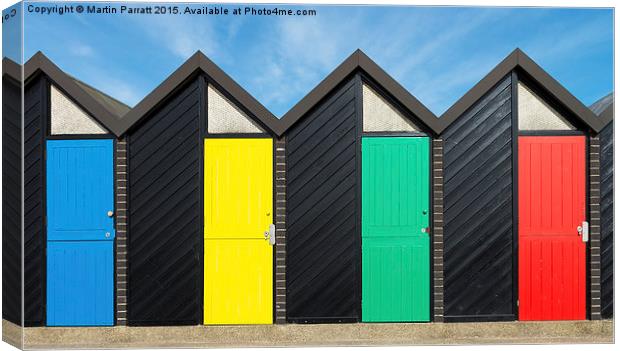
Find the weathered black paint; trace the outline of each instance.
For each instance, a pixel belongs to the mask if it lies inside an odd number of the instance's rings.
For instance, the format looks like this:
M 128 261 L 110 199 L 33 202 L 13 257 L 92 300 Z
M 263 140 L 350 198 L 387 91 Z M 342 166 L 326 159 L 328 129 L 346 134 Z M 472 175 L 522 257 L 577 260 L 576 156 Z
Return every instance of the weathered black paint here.
M 613 236 L 614 232 L 613 223 L 613 172 L 614 168 L 613 163 L 613 120 L 600 132 L 601 160 L 601 183 L 600 187 L 601 193 L 601 314 L 603 318 L 613 318 L 613 313 Z
M 287 321 L 292 322 L 323 322 L 356 321 L 360 319 L 359 281 L 361 248 L 359 240 L 360 232 L 356 211 L 359 198 L 358 189 L 356 128 L 357 124 L 356 79 L 352 79 L 337 88 L 311 110 L 308 116 L 299 120 L 287 133 L 287 259 Z
M 200 129 L 200 101 L 205 92 L 199 78 L 195 78 L 157 109 L 154 114 L 133 129 L 128 136 L 129 150 L 129 174 L 128 289 L 128 325 L 161 325 L 202 324 L 202 310 L 202 226 L 203 220 L 201 200 L 202 184 L 201 170 L 202 144 Z
M 514 301 L 513 236 L 513 141 L 511 77 L 510 73 L 449 126 L 443 134 L 444 144 L 444 218 L 445 222 L 444 251 L 445 282 L 444 301 L 445 321 L 505 320 L 516 320 Z
M 3 77 L 2 82 L 3 87 L 2 96 L 3 101 L 2 110 L 2 197 L 3 204 L 2 209 L 3 214 L 2 219 L 2 313 L 4 319 L 16 324 L 21 325 L 22 294 L 21 290 L 22 282 L 22 196 L 21 190 L 22 186 L 22 143 L 21 126 L 22 122 L 21 115 L 22 101 L 20 84 L 7 77 Z

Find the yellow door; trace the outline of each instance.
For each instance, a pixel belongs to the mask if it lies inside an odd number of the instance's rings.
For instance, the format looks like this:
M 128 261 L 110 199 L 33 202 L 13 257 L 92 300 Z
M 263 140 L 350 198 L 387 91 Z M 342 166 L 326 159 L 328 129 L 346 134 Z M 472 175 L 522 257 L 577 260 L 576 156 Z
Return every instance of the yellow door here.
M 272 284 L 272 246 L 265 234 L 272 223 L 273 186 L 272 181 L 273 160 L 272 139 L 205 139 L 204 250 L 204 324 L 272 324 L 273 289 Z

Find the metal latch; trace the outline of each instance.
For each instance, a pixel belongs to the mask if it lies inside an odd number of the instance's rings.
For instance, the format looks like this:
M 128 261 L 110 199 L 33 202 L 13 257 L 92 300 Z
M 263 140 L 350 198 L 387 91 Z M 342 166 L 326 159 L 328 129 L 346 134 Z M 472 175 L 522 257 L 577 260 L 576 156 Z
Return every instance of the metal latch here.
M 582 242 L 588 242 L 589 240 L 589 224 L 587 221 L 583 221 L 581 225 L 577 227 L 577 230 L 582 239 Z
M 268 231 L 265 231 L 264 234 L 266 240 L 269 240 L 269 244 L 273 246 L 274 244 L 275 246 L 275 229 L 276 229 L 274 224 L 270 224 L 269 227 Z

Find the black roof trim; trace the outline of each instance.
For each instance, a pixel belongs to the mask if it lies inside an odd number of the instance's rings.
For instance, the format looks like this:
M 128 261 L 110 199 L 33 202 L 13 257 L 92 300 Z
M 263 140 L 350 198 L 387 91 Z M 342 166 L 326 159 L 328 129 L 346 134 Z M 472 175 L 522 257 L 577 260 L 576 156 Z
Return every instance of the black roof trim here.
M 64 72 L 50 60 L 42 52 L 37 52 L 29 59 L 23 67 L 23 79 L 27 85 L 36 74 L 43 73 L 65 92 L 82 108 L 93 118 L 111 132 L 118 136 L 121 135 L 118 125 L 124 111 L 129 111 L 130 107 L 115 99 L 114 99 L 90 86 L 77 80 Z M 22 81 L 21 65 L 7 58 L 3 58 L 3 75 L 5 74 L 20 82 Z M 116 108 L 117 113 L 113 113 L 106 104 L 113 104 Z M 106 101 L 101 101 L 104 96 Z M 88 87 L 90 91 L 88 91 L 84 88 Z
M 613 117 L 613 108 L 602 113 L 603 119 L 599 117 L 584 105 L 522 51 L 517 48 L 503 60 L 438 118 L 416 98 L 359 49 L 355 51 L 279 120 L 266 108 L 199 50 L 133 108 L 131 108 L 83 83 L 81 84 L 61 70 L 39 51 L 25 64 L 23 75 L 27 83 L 39 70 L 47 75 L 97 120 L 117 136 L 123 135 L 179 88 L 188 79 L 202 71 L 226 91 L 249 112 L 250 116 L 275 135 L 281 136 L 335 88 L 357 70 L 361 70 L 411 113 L 408 117 L 415 123 L 419 122 L 438 135 L 463 114 L 497 83 L 513 70 L 519 70 L 529 76 L 533 82 L 543 88 L 549 97 L 555 100 L 595 132 L 599 132 Z M 21 82 L 20 65 L 6 58 L 3 61 L 3 74 Z
M 368 56 L 358 49 L 346 59 L 333 71 L 300 101 L 285 114 L 280 121 L 280 128 L 277 134 L 282 135 L 303 117 L 318 103 L 323 99 L 335 88 L 354 72 L 359 69 L 363 71 L 381 87 L 388 93 L 394 97 L 396 101 L 406 108 L 413 115 L 419 119 L 411 121 L 417 123 L 421 122 L 429 129 L 439 135 L 439 129 L 440 123 L 438 118 L 416 98 L 372 60 Z
M 22 66 L 14 61 L 10 59 L 5 57 L 2 61 L 2 73 L 4 77 L 5 75 L 18 82 L 21 82 L 22 78 Z
M 269 130 L 272 133 L 279 135 L 279 122 L 277 118 L 213 62 L 209 59 L 201 52 L 197 51 L 175 71 L 169 76 L 157 87 L 123 117 L 118 128 L 122 134 L 126 132 L 139 122 L 173 93 L 189 78 L 202 71 L 226 91 L 246 109 L 251 113 L 250 117 L 254 119 Z
M 462 115 L 476 102 L 497 83 L 509 73 L 515 69 L 519 69 L 523 71 L 564 107 L 590 128 L 598 133 L 604 126 L 601 120 L 589 109 L 522 51 L 517 48 L 502 61 L 462 97 L 447 110 L 440 118 L 440 132 L 442 132 L 451 124 Z

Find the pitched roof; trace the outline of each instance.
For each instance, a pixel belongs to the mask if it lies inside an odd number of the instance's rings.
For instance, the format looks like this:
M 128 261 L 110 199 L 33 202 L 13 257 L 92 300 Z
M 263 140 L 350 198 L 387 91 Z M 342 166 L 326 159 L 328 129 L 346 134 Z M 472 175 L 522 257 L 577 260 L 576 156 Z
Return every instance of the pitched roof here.
M 30 58 L 23 67 L 23 79 L 27 85 L 37 73 L 42 73 L 51 79 L 54 83 L 68 94 L 82 108 L 101 124 L 114 134 L 118 136 L 122 134 L 118 126 L 120 120 L 124 114 L 130 110 L 130 107 L 102 92 L 72 77 L 63 71 L 58 67 L 41 52 L 38 52 Z M 18 81 L 22 81 L 22 66 L 7 58 L 3 58 L 3 75 L 6 75 Z
M 22 71 L 21 72 L 22 67 L 18 63 L 6 57 L 2 59 L 2 71 L 3 77 L 7 76 L 14 80 L 18 82 L 21 81 Z
M 429 129 L 438 134 L 439 121 L 435 115 L 429 110 L 425 106 L 364 53 L 358 49 L 344 61 L 311 91 L 300 101 L 295 105 L 282 117 L 280 127 L 278 134 L 280 135 L 290 128 L 306 114 L 312 108 L 320 101 L 328 95 L 332 90 L 346 79 L 354 72 L 360 70 L 364 72 L 384 89 L 398 102 Z M 413 122 L 419 123 L 408 116 Z
M 128 106 L 117 100 L 66 74 L 39 51 L 24 65 L 23 74 L 26 82 L 38 72 L 43 72 L 72 97 L 83 108 L 108 129 L 118 136 L 122 135 L 139 122 L 190 78 L 199 72 L 204 72 L 225 90 L 250 113 L 251 117 L 275 135 L 281 136 L 328 94 L 354 72 L 362 71 L 411 113 L 406 116 L 411 119 L 415 117 L 430 130 L 438 134 L 442 132 L 480 99 L 496 84 L 508 74 L 514 70 L 525 73 L 549 95 L 591 129 L 598 133 L 613 117 L 613 108 L 603 113 L 601 118 L 585 106 L 522 51 L 518 47 L 438 118 L 394 79 L 359 49 L 354 52 L 279 120 L 268 110 L 199 50 L 132 109 Z M 3 74 L 21 81 L 21 66 L 6 58 L 3 61 Z
M 202 71 L 212 79 L 226 91 L 231 94 L 233 98 L 250 112 L 252 118 L 272 132 L 278 135 L 279 125 L 278 119 L 266 108 L 245 90 L 213 62 L 205 56 L 202 52 L 198 51 L 193 55 L 174 72 L 123 117 L 119 124 L 119 129 L 123 134 L 142 120 L 148 113 L 161 104 L 164 100 L 178 89 L 189 78 Z
M 114 114 L 121 118 L 132 108 L 124 103 L 89 85 L 75 78 L 71 77 L 74 81 L 77 84 L 95 99 L 99 101 L 103 105 Z
M 589 109 L 593 111 L 595 114 L 600 116 L 601 113 L 605 110 L 612 104 L 613 104 L 613 92 L 611 92 L 598 100 L 591 105 L 590 104 Z
M 597 101 L 589 107 L 601 120 L 604 127 L 608 124 L 613 120 L 614 114 L 614 93 L 612 92 Z
M 599 115 L 603 124 L 603 126 L 605 126 L 613 120 L 614 116 L 614 105 L 613 100 L 610 105 Z
M 516 69 L 523 71 L 548 93 L 554 99 L 571 112 L 581 121 L 597 133 L 605 126 L 601 120 L 589 109 L 522 51 L 517 48 L 502 61 L 489 73 L 446 111 L 440 118 L 440 133 L 444 130 L 457 119 L 475 103 L 496 84 L 508 74 Z

